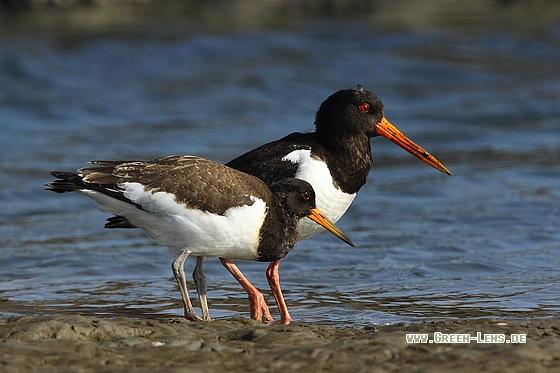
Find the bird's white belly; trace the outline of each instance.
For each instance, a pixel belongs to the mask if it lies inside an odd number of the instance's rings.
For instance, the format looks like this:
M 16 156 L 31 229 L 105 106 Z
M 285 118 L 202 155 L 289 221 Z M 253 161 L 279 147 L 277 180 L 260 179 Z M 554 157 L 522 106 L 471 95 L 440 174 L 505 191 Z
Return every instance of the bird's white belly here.
M 142 229 L 161 244 L 167 246 L 176 251 L 185 249 L 190 251 L 191 255 L 207 257 L 223 257 L 233 259 L 254 260 L 258 257 L 257 253 L 260 229 L 266 214 L 266 202 L 251 196 L 254 202 L 252 206 L 231 207 L 222 216 L 195 209 L 190 209 L 176 201 L 172 194 L 161 192 L 153 193 L 144 191 L 143 185 L 135 183 L 127 183 L 125 195 L 134 202 L 142 206 L 144 211 L 129 203 L 118 200 L 95 191 L 84 190 L 80 192 L 93 199 L 101 205 L 99 210 L 126 217 L 134 225 Z
M 335 187 L 331 174 L 325 162 L 315 159 L 311 157 L 311 150 L 300 149 L 291 152 L 281 160 L 299 164 L 298 171 L 294 177 L 305 180 L 311 184 L 315 190 L 317 207 L 324 212 L 329 219 L 335 223 L 342 217 L 349 207 L 356 195 L 346 193 Z M 298 229 L 300 241 L 320 232 L 325 231 L 325 229 L 309 219 L 305 218 L 299 221 Z

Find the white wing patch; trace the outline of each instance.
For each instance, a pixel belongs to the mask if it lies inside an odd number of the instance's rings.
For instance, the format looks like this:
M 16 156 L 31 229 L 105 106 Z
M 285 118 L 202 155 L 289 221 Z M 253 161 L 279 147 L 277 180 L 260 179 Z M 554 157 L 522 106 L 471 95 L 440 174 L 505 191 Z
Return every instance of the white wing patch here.
M 289 161 L 299 165 L 295 177 L 301 179 L 305 180 L 311 184 L 315 190 L 317 206 L 335 223 L 342 217 L 357 194 L 347 194 L 335 186 L 329 170 L 325 162 L 312 158 L 310 149 L 301 149 L 293 151 L 282 158 L 282 161 Z M 305 239 L 325 229 L 308 219 L 301 219 L 298 226 L 299 232 L 299 240 Z

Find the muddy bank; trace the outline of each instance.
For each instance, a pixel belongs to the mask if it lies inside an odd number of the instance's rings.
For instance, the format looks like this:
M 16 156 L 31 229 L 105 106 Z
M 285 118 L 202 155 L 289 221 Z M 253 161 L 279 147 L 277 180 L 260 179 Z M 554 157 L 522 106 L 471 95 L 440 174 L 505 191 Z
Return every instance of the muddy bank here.
M 125 318 L 109 319 L 79 316 L 59 316 L 55 317 L 25 317 L 0 320 L 0 370 L 4 372 L 106 372 L 124 370 L 131 372 L 152 372 L 156 371 L 181 372 L 288 372 L 292 371 L 343 372 L 378 372 L 397 371 L 402 372 L 459 370 L 465 372 L 493 371 L 524 372 L 544 372 L 560 365 L 560 319 L 522 321 L 468 320 L 366 327 L 362 329 L 296 323 L 288 326 L 269 326 L 246 319 L 222 320 L 211 322 L 195 323 L 166 319 L 133 320 Z M 406 343 L 406 333 L 428 333 L 429 339 L 434 339 L 436 333 L 470 334 L 474 339 L 479 331 L 481 338 L 488 338 L 491 334 L 504 335 L 508 341 L 512 334 L 526 335 L 526 343 L 481 343 L 474 340 L 469 343 Z

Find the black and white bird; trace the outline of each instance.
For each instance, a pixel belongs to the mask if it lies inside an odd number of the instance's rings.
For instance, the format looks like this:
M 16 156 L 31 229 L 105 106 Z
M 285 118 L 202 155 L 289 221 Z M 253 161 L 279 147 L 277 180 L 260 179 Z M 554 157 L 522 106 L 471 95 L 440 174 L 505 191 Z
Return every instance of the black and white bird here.
M 78 192 L 91 198 L 99 204 L 102 211 L 116 215 L 108 219 L 106 227 L 139 227 L 160 243 L 179 253 L 172 265 L 173 272 L 179 286 L 183 300 L 186 317 L 191 320 L 201 319 L 194 310 L 187 291 L 184 263 L 190 254 L 199 258 L 193 274 L 202 309 L 203 319 L 210 320 L 206 297 L 206 279 L 202 271 L 202 259 L 209 257 L 219 257 L 227 267 L 231 259 L 252 260 L 270 262 L 266 275 L 281 315 L 280 323 L 287 324 L 291 319 L 280 288 L 278 270 L 280 260 L 290 252 L 298 241 L 298 222 L 306 217 L 328 230 L 353 247 L 349 238 L 328 219 L 316 206 L 314 190 L 308 182 L 293 178 L 286 178 L 267 185 L 258 178 L 218 163 L 194 156 L 170 156 L 147 162 L 94 161 L 92 166 L 80 169 L 76 172 L 51 172 L 58 179 L 46 185 L 55 193 Z M 263 315 L 271 322 L 272 318 L 260 294 L 234 265 L 230 270 L 251 296 L 251 317 L 261 321 Z
M 373 162 L 370 139 L 379 136 L 388 139 L 419 159 L 445 174 L 451 175 L 447 168 L 429 153 L 409 139 L 385 118 L 383 104 L 377 95 L 358 86 L 358 88 L 341 90 L 328 97 L 320 106 L 316 114 L 315 131 L 306 133 L 295 132 L 275 141 L 260 146 L 230 161 L 226 165 L 257 177 L 269 184 L 276 182 L 284 178 L 293 177 L 308 181 L 313 187 L 317 196 L 317 204 L 333 222 L 338 221 L 347 210 L 360 189 L 366 182 Z M 303 220 L 300 223 L 299 236 L 301 241 L 322 230 Z
M 320 106 L 315 117 L 315 131 L 306 133 L 295 132 L 275 141 L 260 146 L 230 161 L 228 166 L 255 176 L 270 184 L 285 178 L 296 178 L 308 181 L 315 190 L 318 207 L 335 223 L 344 215 L 360 189 L 366 182 L 373 162 L 370 139 L 379 136 L 386 138 L 429 165 L 447 175 L 451 175 L 448 169 L 433 156 L 408 138 L 385 118 L 383 104 L 378 96 L 358 85 L 355 89 L 340 90 L 331 95 Z M 321 232 L 321 228 L 304 219 L 299 222 L 299 241 Z M 235 264 L 229 260 L 227 266 L 230 271 L 234 268 Z

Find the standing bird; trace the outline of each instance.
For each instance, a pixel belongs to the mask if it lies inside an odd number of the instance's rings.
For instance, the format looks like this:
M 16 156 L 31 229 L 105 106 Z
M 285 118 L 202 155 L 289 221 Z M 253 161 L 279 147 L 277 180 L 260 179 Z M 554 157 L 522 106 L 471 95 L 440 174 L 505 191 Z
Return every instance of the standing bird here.
M 316 114 L 315 125 L 315 132 L 303 133 L 292 133 L 278 140 L 260 146 L 230 161 L 227 165 L 233 168 L 255 176 L 269 184 L 291 177 L 306 180 L 312 185 L 316 193 L 317 205 L 335 224 L 346 211 L 362 186 L 366 183 L 373 161 L 371 152 L 370 139 L 378 136 L 385 137 L 424 162 L 447 175 L 451 175 L 448 169 L 430 154 L 403 134 L 385 118 L 383 103 L 376 94 L 363 89 L 360 85 L 355 89 L 345 89 L 334 93 L 321 104 Z M 299 241 L 319 233 L 321 229 L 305 220 L 299 222 Z M 221 259 L 224 266 L 233 273 L 238 270 L 230 259 Z M 256 293 L 249 296 L 260 298 L 264 315 L 269 314 L 263 295 Z
M 282 179 L 268 186 L 258 178 L 218 163 L 194 156 L 170 156 L 147 162 L 94 161 L 92 166 L 79 169 L 76 173 L 62 172 L 51 172 L 58 179 L 47 184 L 50 191 L 61 193 L 74 191 L 86 195 L 99 203 L 101 210 L 116 215 L 108 219 L 107 227 L 139 227 L 160 243 L 179 253 L 171 266 L 182 295 L 186 317 L 191 320 L 200 320 L 193 307 L 188 294 L 184 269 L 184 262 L 190 254 L 199 257 L 194 274 L 195 281 L 203 313 L 203 319 L 210 320 L 206 297 L 206 280 L 202 270 L 202 259 L 208 257 L 272 262 L 265 273 L 281 314 L 280 324 L 288 324 L 291 319 L 279 285 L 278 267 L 280 260 L 290 252 L 298 240 L 298 222 L 306 216 L 352 246 L 352 242 L 316 207 L 314 190 L 307 181 L 291 178 Z M 256 304 L 251 303 L 251 316 L 256 319 L 260 312 Z M 236 277 L 243 285 L 242 274 Z M 268 312 L 267 319 L 272 320 Z

